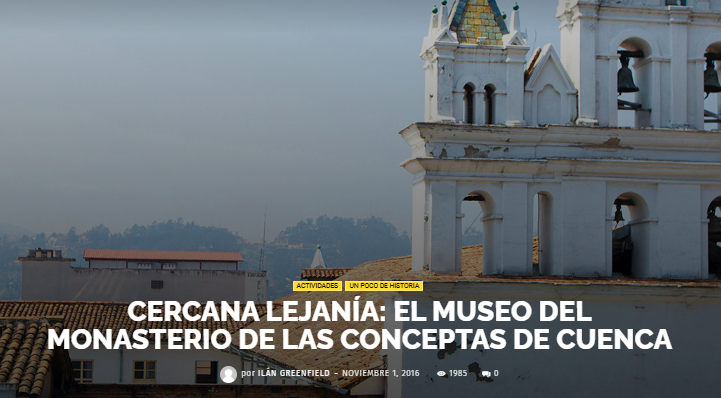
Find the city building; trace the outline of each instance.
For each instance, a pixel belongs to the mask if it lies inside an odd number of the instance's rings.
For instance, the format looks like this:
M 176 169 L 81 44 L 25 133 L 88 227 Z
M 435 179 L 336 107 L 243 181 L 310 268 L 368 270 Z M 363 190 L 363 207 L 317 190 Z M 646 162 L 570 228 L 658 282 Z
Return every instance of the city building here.
M 0 397 L 62 397 L 85 398 L 110 396 L 122 398 L 158 396 L 162 395 L 183 397 L 216 396 L 336 397 L 341 395 L 331 389 L 319 388 L 318 383 L 302 377 L 288 376 L 269 377 L 249 376 L 240 377 L 228 384 L 219 382 L 219 370 L 226 366 L 233 366 L 238 369 L 269 370 L 278 369 L 232 346 L 225 350 L 213 349 L 169 349 L 166 340 L 156 349 L 152 343 L 148 349 L 131 350 L 120 348 L 85 349 L 56 347 L 48 350 L 49 329 L 54 329 L 59 335 L 66 331 L 112 329 L 116 338 L 119 330 L 124 330 L 131 335 L 138 328 L 215 330 L 224 329 L 232 333 L 251 323 L 228 321 L 183 321 L 137 322 L 128 317 L 128 303 L 33 301 L 0 301 Z M 202 310 L 193 308 L 189 311 L 191 316 L 200 315 Z M 147 309 L 137 309 L 135 315 L 147 315 Z
M 241 369 L 274 369 L 266 362 L 258 361 L 251 353 L 244 353 L 233 346 L 225 350 L 213 349 L 169 349 L 167 339 L 163 339 L 161 348 L 157 349 L 151 339 L 148 349 L 110 349 L 105 347 L 80 349 L 72 346 L 59 355 L 60 348 L 47 350 L 47 327 L 55 328 L 59 334 L 64 328 L 71 333 L 81 329 L 91 331 L 95 329 L 102 331 L 112 329 L 114 338 L 123 329 L 131 336 L 138 329 L 184 329 L 207 330 L 211 333 L 221 329 L 234 333 L 250 324 L 252 319 L 245 322 L 202 320 L 194 321 L 170 319 L 166 321 L 134 321 L 128 314 L 128 303 L 60 301 L 0 301 L 0 358 L 3 362 L 0 366 L 0 395 L 4 384 L 18 384 L 22 388 L 23 372 L 34 371 L 43 366 L 40 362 L 54 363 L 67 360 L 67 366 L 72 368 L 74 382 L 85 384 L 218 384 L 219 370 L 228 365 Z M 258 377 L 249 376 L 238 378 L 233 384 L 281 384 L 306 385 L 311 384 L 303 378 L 287 377 Z M 189 308 L 189 316 L 202 315 L 205 305 Z M 148 316 L 147 308 L 137 308 L 134 314 Z M 29 389 L 42 389 L 42 380 L 38 385 L 28 385 Z M 262 316 L 266 307 L 260 304 L 257 309 Z M 242 314 L 244 304 L 238 304 L 238 309 Z M 34 375 L 27 380 L 35 380 Z
M 434 329 L 509 330 L 505 340 L 514 345 L 513 329 L 543 330 L 552 340 L 561 329 L 573 328 L 575 336 L 561 343 L 580 343 L 564 350 L 553 340 L 545 350 L 502 348 L 467 349 L 459 337 L 446 349 L 329 350 L 311 356 L 291 351 L 253 350 L 259 355 L 298 369 L 417 370 L 419 377 L 338 376 L 317 381 L 353 394 L 353 390 L 392 397 L 445 396 L 604 396 L 716 396 L 719 391 L 713 380 L 720 353 L 712 343 L 721 324 L 716 315 L 721 309 L 721 283 L 718 279 L 719 206 L 721 202 L 721 132 L 717 96 L 721 90 L 716 63 L 721 59 L 721 3 L 713 1 L 559 0 L 557 11 L 561 33 L 560 55 L 550 44 L 531 52 L 520 24 L 520 7 L 514 6 L 508 25 L 494 0 L 457 0 L 434 9 L 421 53 L 425 66 L 425 120 L 400 132 L 412 153 L 401 165 L 413 175 L 412 256 L 363 264 L 343 274 L 337 280 L 424 280 L 424 292 L 351 292 L 295 293 L 287 299 L 351 300 L 356 296 L 386 306 L 385 322 L 305 325 L 317 329 Z M 572 323 L 558 321 L 540 322 L 538 315 L 525 322 L 431 320 L 434 303 L 470 307 L 482 300 L 496 303 L 523 300 L 538 310 L 541 301 L 576 301 L 589 321 Z M 483 246 L 461 248 L 465 211 L 481 210 Z M 395 301 L 414 301 L 420 321 L 394 322 L 393 311 Z M 636 337 L 630 346 L 613 337 L 612 350 L 598 333 Z M 668 334 L 670 346 L 653 346 L 662 330 Z M 449 370 L 463 372 L 461 377 L 446 377 Z M 249 326 L 262 329 L 266 319 Z
M 266 271 L 254 271 L 238 270 L 238 263 L 244 261 L 240 253 L 124 250 L 108 250 L 86 249 L 84 256 L 90 266 L 82 268 L 71 266 L 75 259 L 63 258 L 60 251 L 37 249 L 31 249 L 26 256 L 18 259 L 22 262 L 22 300 L 98 301 L 126 302 L 156 300 L 191 301 L 251 301 L 262 302 L 267 299 L 267 286 Z
M 714 314 L 721 309 L 721 290 L 712 256 L 721 189 L 721 135 L 718 112 L 706 98 L 720 92 L 716 61 L 721 60 L 721 4 L 707 1 L 599 1 L 559 0 L 557 11 L 561 36 L 560 56 L 549 44 L 531 54 L 522 33 L 519 6 L 515 6 L 507 27 L 493 0 L 459 0 L 434 14 L 421 54 L 426 61 L 426 120 L 400 132 L 413 153 L 402 165 L 413 175 L 412 270 L 390 279 L 424 279 L 424 293 L 406 292 L 386 296 L 386 309 L 396 300 L 416 300 L 422 316 L 429 316 L 433 301 L 525 300 L 535 309 L 541 300 L 580 300 L 593 321 L 571 324 L 584 330 L 667 330 L 675 349 L 563 350 L 553 344 L 549 350 L 458 350 L 448 356 L 422 350 L 387 351 L 387 364 L 393 370 L 414 366 L 430 378 L 440 369 L 464 369 L 477 373 L 465 379 L 388 379 L 386 395 L 400 397 L 443 394 L 450 386 L 460 395 L 481 390 L 487 396 L 526 395 L 533 390 L 535 396 L 567 396 L 591 390 L 602 396 L 675 395 L 716 395 L 716 386 L 707 382 L 719 353 L 704 343 L 713 340 Z M 481 272 L 466 268 L 461 243 L 464 209 L 481 209 L 484 236 Z M 458 324 L 447 322 L 386 323 L 385 328 L 452 328 Z M 520 328 L 549 330 L 549 337 L 569 325 L 559 322 L 541 323 L 535 317 Z M 509 327 L 502 322 L 466 322 L 464 327 L 489 330 Z M 678 379 L 669 381 L 664 370 L 682 362 L 687 365 Z M 534 228 L 537 222 L 539 259 L 533 261 Z M 499 370 L 495 383 L 477 372 Z M 621 124 L 625 113 L 633 120 L 628 127 Z
M 424 281 L 423 292 L 294 292 L 285 301 L 369 301 L 385 306 L 385 319 L 359 322 L 277 322 L 264 317 L 249 324 L 175 326 L 203 328 L 226 327 L 235 333 L 231 350 L 211 353 L 188 350 L 180 356 L 161 350 L 133 353 L 131 358 L 115 350 L 68 353 L 82 379 L 94 355 L 104 355 L 102 380 L 118 377 L 113 383 L 138 383 L 178 383 L 210 373 L 225 363 L 236 363 L 239 369 L 294 369 L 330 371 L 325 377 L 249 380 L 249 384 L 291 382 L 323 387 L 329 395 L 408 397 L 431 396 L 615 396 L 718 396 L 715 374 L 720 356 L 714 342 L 721 325 L 721 281 L 718 276 L 721 191 L 721 101 L 706 101 L 721 92 L 716 64 L 721 58 L 721 2 L 700 0 L 559 0 L 557 11 L 561 33 L 560 55 L 550 44 L 531 52 L 520 22 L 520 7 L 514 7 L 508 25 L 494 0 L 445 0 L 433 12 L 420 57 L 425 61 L 425 120 L 400 132 L 412 154 L 401 166 L 412 174 L 412 255 L 366 263 L 330 276 L 320 273 L 323 267 L 303 271 L 305 277 L 355 281 Z M 339 331 L 348 330 L 459 330 L 505 330 L 508 345 L 516 344 L 513 329 L 537 330 L 552 340 L 562 328 L 575 331 L 564 340 L 549 341 L 546 349 L 515 349 L 511 346 L 470 349 L 462 336 L 443 349 L 346 349 L 338 342 Z M 95 282 L 111 288 L 122 275 L 143 275 L 144 289 L 165 275 L 239 272 L 230 270 L 162 269 L 169 259 L 131 258 L 93 258 L 109 268 L 76 269 L 54 252 L 38 251 L 21 260 L 35 273 L 28 280 L 47 290 L 84 280 L 71 288 L 98 292 Z M 523 301 L 538 309 L 541 302 L 574 301 L 571 317 L 584 315 L 588 320 L 541 322 L 537 315 L 523 322 L 432 319 L 435 303 L 471 308 L 481 300 L 496 304 Z M 123 304 L 19 302 L 0 305 L 0 317 L 50 317 L 62 314 L 64 328 L 89 327 L 128 328 Z M 289 329 L 290 339 L 298 342 L 304 329 L 335 331 L 333 350 L 238 350 L 242 329 Z M 465 209 L 482 212 L 483 245 L 461 247 Z M 401 300 L 415 302 L 416 320 L 394 321 L 394 305 Z M 375 370 L 413 371 L 412 377 L 394 377 L 365 372 Z M 182 369 L 183 377 L 160 379 L 164 368 Z M 667 334 L 669 344 L 653 345 L 661 331 Z M 79 279 L 67 270 L 99 275 Z M 47 282 L 39 282 L 42 271 L 50 275 Z M 630 118 L 632 126 L 622 126 L 623 118 Z M 99 369 L 92 381 L 102 379 Z

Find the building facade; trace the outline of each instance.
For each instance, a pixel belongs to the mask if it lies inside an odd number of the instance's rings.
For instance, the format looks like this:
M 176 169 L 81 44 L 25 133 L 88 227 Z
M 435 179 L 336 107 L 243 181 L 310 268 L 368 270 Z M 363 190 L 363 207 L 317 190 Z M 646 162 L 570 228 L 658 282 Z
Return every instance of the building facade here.
M 458 349 L 464 342 L 457 340 L 450 350 L 387 350 L 388 369 L 419 368 L 421 378 L 387 379 L 386 397 L 434 396 L 446 394 L 500 396 L 636 396 L 717 395 L 717 387 L 708 381 L 719 362 L 719 350 L 711 342 L 717 323 L 714 316 L 721 308 L 721 285 L 718 280 L 719 206 L 721 202 L 721 134 L 716 104 L 707 100 L 721 91 L 716 66 L 721 50 L 721 3 L 714 1 L 559 0 L 557 11 L 561 33 L 561 55 L 548 45 L 531 53 L 521 33 L 519 6 L 514 7 L 509 28 L 492 0 L 459 0 L 434 12 L 421 55 L 426 62 L 426 122 L 411 125 L 400 133 L 412 150 L 403 167 L 413 174 L 413 242 L 411 271 L 389 279 L 423 279 L 425 292 L 385 293 L 385 307 L 392 309 L 394 300 L 416 301 L 420 314 L 430 321 L 385 323 L 385 329 L 456 328 L 483 329 L 546 329 L 551 339 L 550 349 Z M 522 299 L 537 310 L 540 301 L 580 300 L 590 323 L 538 322 L 537 316 L 519 326 L 503 322 L 431 322 L 433 302 L 467 304 L 482 300 L 515 302 Z M 598 330 L 626 333 L 667 330 L 674 349 L 653 349 L 651 335 L 636 346 L 599 350 Z M 478 209 L 483 230 L 482 269 L 471 269 L 461 243 L 464 207 Z M 596 339 L 592 349 L 560 349 L 554 338 L 564 328 L 575 328 L 585 344 Z M 442 378 L 438 371 L 465 370 L 468 377 Z M 671 378 L 668 370 L 681 362 L 685 368 Z M 620 127 L 623 113 L 632 120 L 631 126 Z M 511 345 L 516 336 L 505 335 Z
M 129 317 L 127 303 L 55 301 L 0 301 L 0 397 L 53 396 L 65 390 L 73 390 L 72 384 L 111 385 L 143 385 L 180 386 L 207 385 L 209 390 L 214 385 L 222 384 L 220 371 L 226 366 L 232 366 L 239 371 L 246 370 L 246 374 L 240 375 L 229 385 L 313 385 L 313 381 L 303 377 L 284 377 L 279 372 L 279 365 L 265 361 L 253 354 L 239 350 L 233 345 L 226 349 L 207 348 L 170 349 L 165 338 L 157 349 L 152 338 L 147 349 L 108 348 L 99 343 L 99 348 L 56 347 L 52 350 L 47 349 L 48 329 L 54 328 L 59 336 L 65 329 L 71 334 L 79 329 L 104 331 L 112 329 L 115 337 L 121 328 L 131 336 L 138 329 L 183 329 L 208 330 L 211 334 L 221 329 L 233 334 L 248 326 L 253 321 L 239 322 L 229 319 L 217 322 L 213 320 L 178 321 L 171 318 L 167 321 L 137 322 Z M 189 308 L 190 316 L 202 315 L 204 306 Z M 135 315 L 148 315 L 147 308 L 136 308 Z M 101 391 L 97 389 L 82 388 L 76 391 Z M 242 313 L 244 304 L 237 303 L 238 310 Z M 262 317 L 264 306 L 257 306 Z
M 18 258 L 22 263 L 22 300 L 96 301 L 124 302 L 158 300 L 187 301 L 249 301 L 262 302 L 267 299 L 267 280 L 265 271 L 250 271 L 238 270 L 238 262 L 243 261 L 240 253 L 149 251 L 105 250 L 85 250 L 85 257 L 89 264 L 87 268 L 72 267 L 73 259 L 64 259 L 59 251 L 37 249 L 28 251 L 28 257 Z
M 707 278 L 716 272 L 708 258 L 716 243 L 708 246 L 718 223 L 715 213 L 721 201 L 721 136 L 714 122 L 704 123 L 704 114 L 713 119 L 715 111 L 704 111 L 704 95 L 721 91 L 714 63 L 721 47 L 721 4 L 698 1 L 681 6 L 652 1 L 559 1 L 562 42 L 560 58 L 549 44 L 530 55 L 520 30 L 520 10 L 513 10 L 510 29 L 499 16 L 494 1 L 458 1 L 448 10 L 445 4 L 433 15 L 421 56 L 426 62 L 426 123 L 414 124 L 401 132 L 413 154 L 402 166 L 414 175 L 412 229 L 414 269 L 459 274 L 464 201 L 480 204 L 484 236 L 484 274 L 592 276 L 622 275 L 643 278 Z M 627 95 L 628 87 L 620 87 L 617 75 L 635 78 L 637 92 L 631 100 L 618 99 L 619 92 Z M 635 128 L 617 128 L 618 112 L 633 112 Z M 536 269 L 531 254 L 536 223 L 540 257 Z M 633 69 L 617 65 L 622 57 Z M 716 88 L 707 82 L 715 76 Z

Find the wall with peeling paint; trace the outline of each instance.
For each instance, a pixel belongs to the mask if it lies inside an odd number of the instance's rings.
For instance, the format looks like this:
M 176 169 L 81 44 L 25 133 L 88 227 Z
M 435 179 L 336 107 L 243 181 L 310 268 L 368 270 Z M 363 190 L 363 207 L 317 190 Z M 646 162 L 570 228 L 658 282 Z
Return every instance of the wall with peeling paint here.
M 413 192 L 413 270 L 429 269 L 437 273 L 458 274 L 461 268 L 462 204 L 468 195 L 480 195 L 484 236 L 483 274 L 528 275 L 541 271 L 545 275 L 586 276 L 612 276 L 612 231 L 614 227 L 614 201 L 621 196 L 635 201 L 627 220 L 634 242 L 633 275 L 642 278 L 708 278 L 708 206 L 721 192 L 721 142 L 714 133 L 670 129 L 640 130 L 571 126 L 550 126 L 545 128 L 430 124 L 414 124 L 400 133 L 412 148 L 412 157 L 402 165 L 415 176 Z M 539 253 L 544 253 L 539 271 L 533 270 L 534 195 L 544 194 L 543 206 L 538 209 L 542 221 Z
M 425 121 L 432 122 L 487 124 L 495 124 L 519 126 L 525 125 L 524 116 L 524 76 L 526 57 L 529 49 L 524 35 L 519 32 L 520 21 L 508 30 L 501 40 L 478 37 L 479 41 L 469 41 L 464 38 L 460 42 L 456 32 L 448 24 L 449 13 L 446 5 L 442 5 L 439 14 L 433 14 L 427 36 L 424 40 L 421 56 L 425 61 L 425 96 L 426 110 Z M 473 110 L 473 118 L 465 115 L 465 85 L 472 86 Z M 492 98 L 487 98 L 486 86 L 493 89 Z M 492 111 L 486 114 L 487 100 L 492 102 Z M 517 9 L 513 14 L 514 21 L 519 21 Z M 489 14 L 489 21 L 495 21 Z

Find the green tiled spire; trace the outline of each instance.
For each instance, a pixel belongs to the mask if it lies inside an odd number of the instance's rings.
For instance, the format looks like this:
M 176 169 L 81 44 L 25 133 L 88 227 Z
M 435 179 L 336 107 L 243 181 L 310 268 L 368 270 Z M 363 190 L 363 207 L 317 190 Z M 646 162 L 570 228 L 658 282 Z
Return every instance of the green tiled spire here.
M 486 38 L 486 44 L 491 45 L 502 45 L 502 35 L 509 32 L 498 8 L 495 0 L 455 0 L 452 11 L 450 15 L 450 28 L 457 33 L 457 36 L 460 43 L 466 43 L 475 44 L 478 38 L 482 37 Z

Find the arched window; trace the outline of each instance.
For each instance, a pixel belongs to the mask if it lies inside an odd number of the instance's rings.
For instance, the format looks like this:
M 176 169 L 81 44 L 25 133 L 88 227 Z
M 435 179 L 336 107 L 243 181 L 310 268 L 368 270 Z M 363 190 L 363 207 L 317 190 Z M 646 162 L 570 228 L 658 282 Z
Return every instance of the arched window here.
M 494 124 L 494 106 L 493 102 L 495 89 L 490 85 L 486 85 L 484 88 L 485 116 L 486 124 Z
M 651 62 L 647 62 L 647 58 L 651 55 L 651 46 L 645 41 L 637 37 L 633 37 L 625 40 L 620 44 L 617 52 L 619 57 L 617 68 L 616 90 L 618 94 L 617 105 L 617 126 L 635 128 L 648 127 L 652 125 L 652 111 L 653 93 L 652 89 L 653 83 L 652 73 L 653 69 Z
M 474 124 L 474 94 L 475 88 L 469 83 L 464 86 L 464 122 L 470 124 Z
M 704 64 L 704 84 L 703 88 L 704 94 L 704 129 L 721 129 L 721 102 L 719 101 L 721 90 L 721 85 L 719 79 L 718 67 L 721 66 L 721 43 L 717 42 L 707 48 L 704 56 L 706 60 Z
M 501 272 L 496 267 L 497 263 L 495 250 L 497 233 L 500 229 L 499 219 L 492 218 L 495 207 L 495 203 L 492 197 L 485 191 L 475 190 L 464 197 L 461 203 L 461 212 L 466 215 L 461 222 L 461 246 L 475 246 L 464 254 L 460 253 L 462 257 L 469 256 L 478 255 L 482 256 L 482 272 L 484 275 L 495 274 Z M 463 264 L 471 264 L 474 260 L 471 258 L 465 258 Z M 481 242 L 481 247 L 477 246 Z
M 643 276 L 648 274 L 649 260 L 649 248 L 650 226 L 648 220 L 648 208 L 643 198 L 639 195 L 629 192 L 621 195 L 613 202 L 614 226 L 612 232 L 612 276 Z

